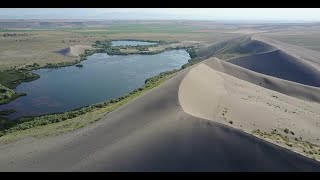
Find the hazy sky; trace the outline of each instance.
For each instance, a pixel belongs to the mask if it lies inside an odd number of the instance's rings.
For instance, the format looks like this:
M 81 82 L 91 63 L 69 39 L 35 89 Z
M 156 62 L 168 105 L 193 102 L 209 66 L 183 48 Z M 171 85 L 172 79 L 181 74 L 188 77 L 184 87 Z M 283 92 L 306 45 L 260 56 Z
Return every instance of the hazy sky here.
M 29 8 L 0 8 L 0 19 L 12 19 L 10 18 L 18 19 L 184 19 L 207 20 L 276 20 L 280 21 L 284 20 L 295 21 L 320 21 L 320 8 L 35 8 L 37 9 Z

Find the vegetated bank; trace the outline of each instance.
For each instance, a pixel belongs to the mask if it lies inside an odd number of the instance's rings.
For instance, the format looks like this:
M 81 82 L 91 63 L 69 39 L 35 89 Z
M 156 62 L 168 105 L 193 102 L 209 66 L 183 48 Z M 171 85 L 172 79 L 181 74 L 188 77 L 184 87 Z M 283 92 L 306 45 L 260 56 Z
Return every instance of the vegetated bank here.
M 21 96 L 25 96 L 27 94 L 23 93 L 16 93 L 13 89 L 23 82 L 27 82 L 32 81 L 41 77 L 37 74 L 35 74 L 26 70 L 19 70 L 9 69 L 11 70 L 0 71 L 0 105 L 8 103 L 13 100 Z
M 191 59 L 179 69 L 175 69 L 170 71 L 163 72 L 156 76 L 149 78 L 145 80 L 145 84 L 141 87 L 136 89 L 128 94 L 115 99 L 112 99 L 108 101 L 91 105 L 73 110 L 68 112 L 51 114 L 39 116 L 29 117 L 23 117 L 19 119 L 13 121 L 9 121 L 5 119 L 0 120 L 0 136 L 19 131 L 29 129 L 34 127 L 41 126 L 64 121 L 78 117 L 86 114 L 94 112 L 107 113 L 126 103 L 132 99 L 149 90 L 157 86 L 166 80 L 171 77 L 177 72 L 183 69 L 196 63 L 201 61 L 201 59 L 196 57 L 195 56 L 193 47 L 187 47 L 186 49 L 189 54 Z M 105 42 L 97 42 L 97 47 L 104 47 L 100 49 L 95 49 L 87 51 L 81 57 L 80 61 L 85 60 L 87 56 L 97 53 L 102 52 L 102 53 L 109 52 L 113 50 L 110 46 L 109 41 Z M 75 126 L 78 127 L 71 130 L 79 128 L 84 126 Z M 90 120 L 90 122 L 94 122 L 96 120 Z

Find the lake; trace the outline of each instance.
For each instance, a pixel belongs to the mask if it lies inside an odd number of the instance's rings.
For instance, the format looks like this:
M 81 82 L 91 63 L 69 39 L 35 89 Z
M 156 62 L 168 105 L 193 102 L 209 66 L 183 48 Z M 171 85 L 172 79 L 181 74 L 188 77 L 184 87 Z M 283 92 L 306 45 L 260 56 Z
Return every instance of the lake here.
M 40 75 L 40 78 L 34 81 L 22 83 L 16 88 L 16 92 L 20 92 L 27 93 L 27 96 L 21 97 L 7 104 L 0 105 L 0 110 L 13 109 L 17 111 L 7 116 L 10 120 L 25 116 L 30 116 L 61 112 L 72 110 L 81 107 L 119 97 L 143 85 L 146 79 L 168 70 L 178 69 L 190 59 L 189 54 L 184 50 L 173 50 L 153 55 L 118 55 L 110 56 L 105 53 L 98 53 L 87 57 L 87 60 L 81 62 L 83 67 L 70 66 L 53 69 L 44 69 L 34 70 L 33 72 Z
M 158 43 L 149 42 L 141 41 L 112 41 L 112 46 L 124 46 L 128 45 L 131 46 L 146 45 L 153 45 Z

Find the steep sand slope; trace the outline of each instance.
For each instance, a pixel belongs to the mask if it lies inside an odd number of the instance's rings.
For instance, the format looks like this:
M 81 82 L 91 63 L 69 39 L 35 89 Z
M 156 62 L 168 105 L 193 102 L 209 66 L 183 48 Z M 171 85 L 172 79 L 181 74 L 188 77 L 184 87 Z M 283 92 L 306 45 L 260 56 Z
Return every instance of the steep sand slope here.
M 254 35 L 250 38 L 253 40 L 259 41 L 270 45 L 290 55 L 295 57 L 300 60 L 306 63 L 307 63 L 315 68 L 320 71 L 320 52 L 312 50 L 297 46 L 289 44 L 282 42 L 269 38 L 261 36 L 256 34 L 257 35 Z
M 79 55 L 84 53 L 86 49 L 90 49 L 92 48 L 91 46 L 81 45 L 74 45 L 76 46 L 71 46 L 67 48 L 65 48 L 57 51 L 55 52 L 65 56 L 71 56 L 75 57 L 79 56 Z
M 7 171 L 320 171 L 320 163 L 266 142 L 240 131 L 216 123 L 212 121 L 199 118 L 186 114 L 180 107 L 178 96 L 179 87 L 182 80 L 188 72 L 188 68 L 163 84 L 110 113 L 96 123 L 71 133 L 37 140 L 32 139 L 0 146 L 0 171 Z
M 258 129 L 264 132 L 271 132 L 275 129 L 284 136 L 288 136 L 292 139 L 296 138 L 306 140 L 318 146 L 320 145 L 319 136 L 320 138 L 320 104 L 301 100 L 296 98 L 267 89 L 218 71 L 210 67 L 203 63 L 190 70 L 190 71 L 183 80 L 179 89 L 179 101 L 183 110 L 187 113 L 197 117 L 212 120 L 241 129 L 249 133 Z M 291 148 L 301 153 L 300 147 L 295 147 Z M 284 133 L 285 128 L 288 128 L 288 133 Z M 291 130 L 294 134 L 290 134 Z
M 307 63 L 304 62 L 279 50 L 274 51 L 250 56 L 249 56 L 232 59 L 227 61 L 229 62 L 253 71 L 272 76 L 291 81 L 307 85 L 313 86 L 320 87 L 320 71 L 315 68 Z
M 213 56 L 220 57 L 225 59 L 229 59 L 233 57 L 243 56 L 253 54 L 268 52 L 276 50 L 276 48 L 266 43 L 260 41 L 254 40 L 251 39 L 251 35 L 246 35 L 239 37 L 220 42 L 215 44 L 200 48 L 197 51 L 197 56 L 198 56 L 205 59 Z
M 262 74 L 252 71 L 230 63 L 227 61 L 223 61 L 219 59 L 214 57 L 207 60 L 203 62 L 203 63 L 216 70 L 230 75 L 237 78 L 244 80 L 268 89 L 276 91 L 280 93 L 284 94 L 304 100 L 320 103 L 320 88 L 311 86 L 309 86 L 298 83 L 293 82 Z

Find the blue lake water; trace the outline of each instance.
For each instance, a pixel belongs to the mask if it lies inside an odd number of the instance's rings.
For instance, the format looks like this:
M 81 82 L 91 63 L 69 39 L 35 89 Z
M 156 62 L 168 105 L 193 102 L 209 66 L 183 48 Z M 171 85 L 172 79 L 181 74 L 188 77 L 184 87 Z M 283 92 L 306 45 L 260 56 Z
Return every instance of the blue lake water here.
M 67 111 L 88 105 L 109 100 L 113 98 L 119 97 L 143 85 L 146 79 L 168 70 L 178 69 L 190 59 L 189 54 L 184 50 L 172 50 L 154 55 L 134 55 L 122 56 L 120 55 L 110 56 L 104 53 L 100 53 L 87 57 L 86 61 L 81 62 L 82 68 L 74 66 L 65 67 L 54 69 L 44 69 L 34 70 L 33 72 L 39 74 L 40 78 L 34 81 L 20 84 L 16 89 L 17 92 L 27 93 L 27 96 L 21 97 L 5 105 L 0 105 L 0 110 L 11 109 L 18 111 L 7 116 L 10 119 L 15 119 L 24 116 L 39 115 Z
M 149 42 L 141 41 L 112 41 L 112 46 L 123 46 L 128 45 L 132 46 L 143 45 L 153 45 L 158 43 Z

